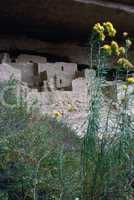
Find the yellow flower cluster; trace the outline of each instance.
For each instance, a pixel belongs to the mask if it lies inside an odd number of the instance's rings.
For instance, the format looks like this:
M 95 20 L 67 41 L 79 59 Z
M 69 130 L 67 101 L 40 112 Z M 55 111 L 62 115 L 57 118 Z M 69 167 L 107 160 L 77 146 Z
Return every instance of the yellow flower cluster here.
M 68 112 L 75 112 L 76 110 L 76 109 L 73 105 L 69 104 L 68 107 Z
M 117 32 L 115 28 L 114 28 L 112 23 L 110 22 L 106 22 L 104 23 L 103 24 L 103 25 L 107 31 L 109 36 L 111 37 L 115 37 L 115 36 Z
M 95 30 L 93 31 L 100 32 L 104 32 L 104 28 L 100 23 L 96 23 L 98 24 L 95 24 L 93 29 Z
M 124 47 L 119 47 L 119 55 L 123 55 L 127 52 L 126 51 Z
M 109 45 L 105 44 L 102 48 L 107 55 L 111 55 L 112 53 L 118 56 L 126 54 L 125 53 L 125 48 L 123 47 L 119 47 L 118 43 L 114 41 L 112 41 L 111 45 Z
M 98 23 L 94 25 L 93 29 L 97 34 L 98 32 L 99 39 L 100 41 L 104 41 L 105 39 L 104 31 L 104 27 L 99 23 Z
M 119 46 L 117 42 L 113 41 L 112 40 L 111 47 L 111 48 L 114 54 L 118 56 L 119 56 L 120 52 L 119 51 Z
M 127 83 L 130 84 L 134 84 L 134 77 L 131 77 L 127 79 Z
M 55 111 L 54 113 L 54 117 L 55 117 L 57 121 L 61 120 L 62 115 L 61 112 Z
M 109 33 L 108 34 L 108 36 L 113 37 L 115 37 L 116 33 L 116 29 L 114 28 L 112 23 L 110 22 L 105 22 L 105 24 L 104 22 L 102 26 L 100 23 L 95 24 L 93 28 L 94 32 L 98 33 L 99 39 L 100 41 L 104 41 L 106 36 L 105 37 L 105 32 Z
M 110 45 L 105 44 L 101 49 L 103 50 L 105 54 L 110 55 L 112 54 L 112 50 Z
M 134 69 L 134 65 L 128 60 L 125 58 L 120 58 L 117 62 L 117 64 L 121 66 L 126 69 Z

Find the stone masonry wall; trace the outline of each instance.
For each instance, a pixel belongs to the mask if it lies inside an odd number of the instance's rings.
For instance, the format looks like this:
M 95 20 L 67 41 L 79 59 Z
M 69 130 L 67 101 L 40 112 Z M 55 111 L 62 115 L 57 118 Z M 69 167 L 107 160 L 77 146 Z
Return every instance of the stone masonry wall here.
M 22 54 L 21 54 L 17 57 L 16 62 L 19 63 L 27 63 L 31 62 L 38 63 L 46 63 L 47 61 L 48 60 L 44 57 L 32 55 Z
M 54 79 L 55 76 L 55 78 L 57 88 L 63 88 L 67 87 L 72 86 L 72 81 L 74 77 L 75 73 L 76 70 L 77 72 L 77 64 L 73 63 L 55 62 L 57 63 L 52 63 L 40 64 L 39 62 L 39 73 L 44 72 L 42 71 L 47 71 L 48 79 L 49 80 Z
M 18 69 L 15 69 L 15 68 L 5 63 L 1 64 L 0 65 L 0 82 L 7 81 L 11 78 L 9 77 L 13 77 L 12 76 L 17 80 L 21 81 L 21 76 L 22 78 L 21 73 L 22 72 Z

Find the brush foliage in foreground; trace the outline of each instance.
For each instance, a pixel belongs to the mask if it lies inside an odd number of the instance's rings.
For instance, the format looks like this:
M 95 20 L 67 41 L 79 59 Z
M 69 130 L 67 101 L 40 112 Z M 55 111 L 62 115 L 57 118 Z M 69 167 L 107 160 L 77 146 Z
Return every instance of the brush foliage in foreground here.
M 1 200 L 3 198 L 11 200 L 17 200 L 48 199 L 73 199 L 77 196 L 79 196 L 80 190 L 79 177 L 80 155 L 80 147 L 81 141 L 74 133 L 72 130 L 62 123 L 50 118 L 38 116 L 31 113 L 27 113 L 26 105 L 22 102 L 15 104 L 16 101 L 10 90 L 10 93 L 6 94 L 14 106 L 5 106 L 0 102 L 0 106 L 0 179 Z M 7 87 L 9 83 L 0 87 L 2 92 L 3 87 Z

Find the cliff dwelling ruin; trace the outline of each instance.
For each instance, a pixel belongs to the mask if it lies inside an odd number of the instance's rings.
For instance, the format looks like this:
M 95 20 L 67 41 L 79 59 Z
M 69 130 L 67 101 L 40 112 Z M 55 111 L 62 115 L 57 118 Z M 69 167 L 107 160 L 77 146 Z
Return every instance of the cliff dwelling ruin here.
M 0 35 L 0 81 L 8 80 L 13 73 L 15 78 L 15 79 L 22 83 L 23 86 L 29 94 L 29 102 L 34 95 L 43 106 L 40 108 L 45 112 L 53 114 L 54 109 L 64 112 L 70 112 L 68 107 L 72 106 L 74 110 L 74 116 L 71 112 L 69 121 L 77 119 L 77 123 L 81 119 L 85 118 L 87 108 L 84 106 L 88 104 L 85 99 L 87 99 L 87 85 L 86 72 L 90 69 L 89 40 L 90 34 L 92 27 L 96 22 L 111 21 L 117 29 L 119 33 L 123 33 L 125 30 L 129 32 L 130 36 L 134 34 L 134 24 L 132 24 L 134 17 L 134 5 L 133 0 L 124 0 L 120 1 L 116 0 L 111 1 L 105 0 L 48 0 L 44 1 L 40 0 L 28 1 L 24 0 L 18 3 L 17 1 L 5 0 L 1 5 L 0 20 L 1 24 Z M 134 57 L 133 49 L 130 54 L 132 58 Z M 52 105 L 51 108 L 47 105 Z M 63 104 L 65 104 L 63 111 Z
M 6 67 L 3 65 L 5 64 L 9 65 L 8 66 L 8 70 L 12 73 L 9 74 L 14 73 L 16 78 L 18 73 L 19 75 L 19 81 L 21 81 L 27 84 L 29 88 L 38 89 L 39 92 L 44 91 L 58 90 L 62 90 L 71 91 L 72 89 L 72 83 L 73 79 L 81 77 L 85 78 L 84 77 L 84 69 L 78 68 L 77 64 L 73 63 L 58 62 L 50 63 L 47 62 L 47 58 L 39 56 L 30 55 L 22 54 L 15 58 L 13 61 L 8 53 L 3 53 L 1 56 L 1 73 L 2 71 L 6 72 Z M 8 81 L 9 77 L 8 72 L 6 77 L 2 76 L 2 73 L 0 79 L 1 81 L 7 79 Z

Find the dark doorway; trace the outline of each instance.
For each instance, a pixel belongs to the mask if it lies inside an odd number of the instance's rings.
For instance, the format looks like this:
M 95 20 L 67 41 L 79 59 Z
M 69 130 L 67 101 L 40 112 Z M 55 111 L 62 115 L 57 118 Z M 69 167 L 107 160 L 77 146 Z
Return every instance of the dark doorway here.
M 64 71 L 64 67 L 62 65 L 61 70 Z
M 44 84 L 45 83 L 43 82 L 48 80 L 47 71 L 44 71 L 40 73 L 39 87 L 39 90 L 40 92 L 43 91 Z

